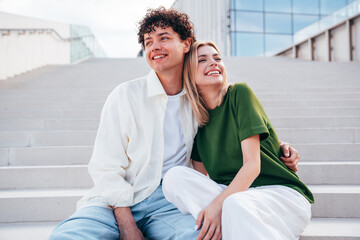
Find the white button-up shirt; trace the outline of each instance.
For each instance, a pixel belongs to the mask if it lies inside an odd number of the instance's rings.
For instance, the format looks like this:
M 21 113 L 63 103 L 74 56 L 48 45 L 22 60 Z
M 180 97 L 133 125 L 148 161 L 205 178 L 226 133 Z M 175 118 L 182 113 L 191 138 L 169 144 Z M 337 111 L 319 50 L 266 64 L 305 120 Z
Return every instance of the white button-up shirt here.
M 89 172 L 94 182 L 94 186 L 78 203 L 78 208 L 91 205 L 121 207 L 132 206 L 150 196 L 160 184 L 164 154 L 164 138 L 163 129 L 164 119 L 167 102 L 167 96 L 155 72 L 151 71 L 147 76 L 127 82 L 121 84 L 112 91 L 106 101 L 101 114 L 101 118 L 92 156 L 89 165 Z M 187 166 L 190 166 L 190 157 L 194 138 L 197 131 L 197 124 L 186 94 L 181 96 L 180 111 L 180 117 L 187 154 L 186 158 Z

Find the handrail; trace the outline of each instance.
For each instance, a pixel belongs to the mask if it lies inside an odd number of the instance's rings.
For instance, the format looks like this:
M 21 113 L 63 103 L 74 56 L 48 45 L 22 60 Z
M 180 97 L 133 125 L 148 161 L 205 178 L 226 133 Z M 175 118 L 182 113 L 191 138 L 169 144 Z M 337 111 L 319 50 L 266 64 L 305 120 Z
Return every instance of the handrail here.
M 54 29 L 52 28 L 18 28 L 20 29 L 14 28 L 2 28 L 4 29 L 0 29 L 0 32 L 7 32 L 0 35 L 4 36 L 8 36 L 10 33 L 11 32 L 22 32 L 23 35 L 26 32 L 34 33 L 35 32 L 41 31 L 42 33 L 45 32 L 52 33 L 52 32 L 56 34 L 58 38 L 59 38 L 63 41 L 67 41 L 68 42 L 82 39 L 88 37 L 96 37 L 92 34 L 90 34 L 76 37 L 64 38 Z

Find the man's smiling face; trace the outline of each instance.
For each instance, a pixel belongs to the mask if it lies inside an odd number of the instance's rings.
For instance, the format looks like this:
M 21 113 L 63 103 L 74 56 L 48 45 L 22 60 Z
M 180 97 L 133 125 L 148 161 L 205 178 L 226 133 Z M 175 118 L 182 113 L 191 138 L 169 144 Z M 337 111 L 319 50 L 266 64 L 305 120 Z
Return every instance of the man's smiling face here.
M 172 72 L 173 70 L 178 71 L 178 70 L 182 71 L 182 69 L 185 53 L 189 51 L 190 45 L 190 41 L 185 40 L 181 40 L 180 36 L 170 27 L 163 28 L 159 27 L 154 27 L 154 31 L 151 32 L 144 35 L 144 46 L 146 58 L 150 66 L 155 72 L 160 73 Z

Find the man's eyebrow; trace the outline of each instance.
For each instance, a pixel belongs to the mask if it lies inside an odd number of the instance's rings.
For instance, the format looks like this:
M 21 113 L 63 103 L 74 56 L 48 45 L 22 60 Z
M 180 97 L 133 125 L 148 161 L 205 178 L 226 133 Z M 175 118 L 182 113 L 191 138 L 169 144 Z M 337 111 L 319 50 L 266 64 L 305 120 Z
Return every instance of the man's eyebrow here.
M 170 33 L 166 32 L 162 32 L 158 34 L 157 35 L 157 36 L 170 35 Z M 143 39 L 145 40 L 145 41 L 150 39 L 153 37 L 149 36 Z
M 163 33 L 159 33 L 158 36 L 169 35 L 171 34 L 167 32 L 161 32 Z

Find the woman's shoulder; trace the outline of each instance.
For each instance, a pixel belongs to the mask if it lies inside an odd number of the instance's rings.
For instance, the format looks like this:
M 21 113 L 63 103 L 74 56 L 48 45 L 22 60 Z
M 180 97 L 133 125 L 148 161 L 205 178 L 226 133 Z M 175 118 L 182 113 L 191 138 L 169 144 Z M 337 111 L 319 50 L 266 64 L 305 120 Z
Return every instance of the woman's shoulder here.
M 229 88 L 230 91 L 233 96 L 238 98 L 238 97 L 242 96 L 245 97 L 253 94 L 251 88 L 246 84 L 248 83 L 241 82 L 240 83 L 236 83 L 231 85 Z

